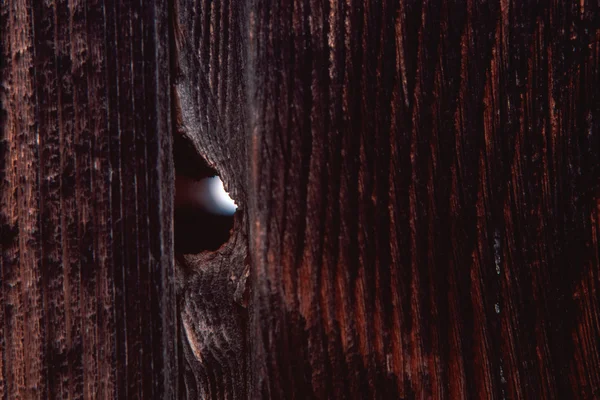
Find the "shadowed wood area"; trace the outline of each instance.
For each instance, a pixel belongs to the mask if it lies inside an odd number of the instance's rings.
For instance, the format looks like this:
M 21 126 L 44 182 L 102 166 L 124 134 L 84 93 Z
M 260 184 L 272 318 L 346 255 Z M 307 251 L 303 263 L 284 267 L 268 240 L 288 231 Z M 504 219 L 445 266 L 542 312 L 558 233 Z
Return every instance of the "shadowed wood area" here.
M 173 3 L 173 31 L 174 45 L 173 64 L 174 86 L 175 154 L 187 155 L 175 160 L 176 179 L 198 177 L 199 165 L 205 163 L 221 177 L 228 191 L 239 207 L 234 216 L 233 231 L 228 241 L 214 251 L 190 254 L 176 242 L 176 266 L 181 315 L 181 338 L 183 371 L 185 394 L 188 399 L 248 399 L 247 382 L 247 371 L 252 368 L 252 362 L 247 363 L 247 338 L 246 334 L 247 314 L 247 280 L 249 273 L 247 255 L 246 172 L 247 168 L 246 147 L 246 105 L 244 88 L 245 52 L 243 37 L 244 3 L 235 1 L 178 0 Z M 215 237 L 220 228 L 219 222 L 204 215 L 194 226 L 190 226 L 187 231 L 192 241 L 200 241 L 206 235 Z M 176 217 L 176 241 L 178 229 L 182 226 Z M 176 213 L 184 209 L 176 207 Z
M 0 399 L 26 398 L 387 399 L 600 399 L 600 5 L 593 2 L 490 0 L 445 1 L 373 0 L 181 0 L 140 2 L 7 0 L 0 2 Z M 225 228 L 187 204 L 175 192 L 175 182 L 193 182 L 217 173 L 239 208 Z

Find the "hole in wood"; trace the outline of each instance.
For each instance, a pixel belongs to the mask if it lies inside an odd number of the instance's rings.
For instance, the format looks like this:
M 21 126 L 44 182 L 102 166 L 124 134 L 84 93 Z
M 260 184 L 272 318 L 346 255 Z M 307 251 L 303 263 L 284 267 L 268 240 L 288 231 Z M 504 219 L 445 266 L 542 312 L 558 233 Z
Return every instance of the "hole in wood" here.
M 225 191 L 221 180 L 218 175 L 195 150 L 192 144 L 186 139 L 177 135 L 174 141 L 174 157 L 176 177 L 175 188 L 174 235 L 176 253 L 183 254 L 197 254 L 203 251 L 213 251 L 217 249 L 229 239 L 234 222 L 234 214 L 237 208 L 235 204 Z

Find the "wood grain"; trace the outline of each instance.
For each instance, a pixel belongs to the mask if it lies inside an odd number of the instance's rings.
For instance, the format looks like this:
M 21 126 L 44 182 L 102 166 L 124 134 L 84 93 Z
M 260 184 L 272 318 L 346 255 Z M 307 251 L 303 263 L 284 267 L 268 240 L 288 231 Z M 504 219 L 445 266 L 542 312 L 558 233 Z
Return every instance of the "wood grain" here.
M 166 2 L 132 3 L 58 1 L 3 1 L 0 6 L 1 112 L 1 190 L 2 248 L 0 304 L 1 354 L 0 398 L 175 398 L 178 394 L 178 375 L 176 307 L 173 274 L 172 204 L 173 180 L 170 99 L 169 26 Z
M 595 2 L 488 0 L 445 1 L 371 0 L 204 0 L 150 1 L 9 0 L 0 2 L 0 287 L 0 398 L 421 399 L 594 399 L 600 397 L 600 91 L 600 9 Z M 229 240 L 215 251 L 177 252 L 173 241 L 174 173 L 194 173 L 199 166 L 215 169 L 239 206 Z M 211 233 L 208 224 L 198 224 L 195 239 Z
M 183 373 L 187 398 L 226 399 L 248 399 L 247 376 L 252 364 L 247 364 L 247 280 L 249 269 L 247 257 L 246 170 L 246 134 L 247 128 L 244 77 L 243 18 L 244 2 L 179 0 L 174 2 L 173 25 L 175 48 L 173 57 L 174 83 L 175 155 L 185 155 L 175 161 L 176 174 L 195 178 L 207 167 L 219 175 L 228 191 L 238 206 L 229 240 L 214 251 L 205 251 L 198 254 L 186 254 L 186 247 L 176 245 L 176 265 L 181 307 L 181 344 L 185 361 Z M 188 228 L 186 233 L 198 242 L 221 231 L 215 225 L 215 220 L 204 217 Z M 183 152 L 185 143 L 190 148 Z
M 449 2 L 369 1 L 254 1 L 250 9 L 248 101 L 252 128 L 248 148 L 250 175 L 248 194 L 249 250 L 251 257 L 250 380 L 251 398 L 436 398 L 565 398 L 592 399 L 600 396 L 600 358 L 598 225 L 599 173 L 599 11 L 595 3 L 484 1 Z

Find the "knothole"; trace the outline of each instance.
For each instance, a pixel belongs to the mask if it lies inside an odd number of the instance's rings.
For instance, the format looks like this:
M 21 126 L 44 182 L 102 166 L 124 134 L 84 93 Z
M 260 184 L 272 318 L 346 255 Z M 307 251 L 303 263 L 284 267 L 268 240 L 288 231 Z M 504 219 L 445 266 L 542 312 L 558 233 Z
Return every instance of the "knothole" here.
M 218 174 L 197 152 L 191 142 L 182 136 L 176 135 L 174 142 L 175 184 L 174 238 L 176 254 L 197 254 L 204 251 L 212 251 L 216 250 L 229 239 L 234 223 L 234 216 L 237 206 L 224 189 L 223 184 Z

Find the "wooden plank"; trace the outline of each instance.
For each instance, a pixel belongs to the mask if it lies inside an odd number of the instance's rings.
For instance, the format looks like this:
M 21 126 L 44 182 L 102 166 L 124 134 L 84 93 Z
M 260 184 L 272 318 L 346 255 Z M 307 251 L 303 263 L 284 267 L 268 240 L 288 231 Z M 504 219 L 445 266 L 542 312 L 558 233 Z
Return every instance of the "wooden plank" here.
M 598 396 L 600 335 L 598 316 L 598 114 L 598 5 L 530 4 L 512 1 L 459 3 L 386 1 L 255 1 L 250 8 L 248 103 L 250 108 L 248 210 L 252 297 L 250 303 L 250 398 L 593 398 Z
M 117 10 L 112 2 L 49 1 L 41 2 L 16 1 L 2 2 L 2 122 L 2 296 L 2 374 L 0 380 L 1 398 L 174 398 L 178 396 L 177 318 L 173 268 L 172 207 L 173 189 L 169 49 L 169 27 L 166 2 L 126 2 Z

